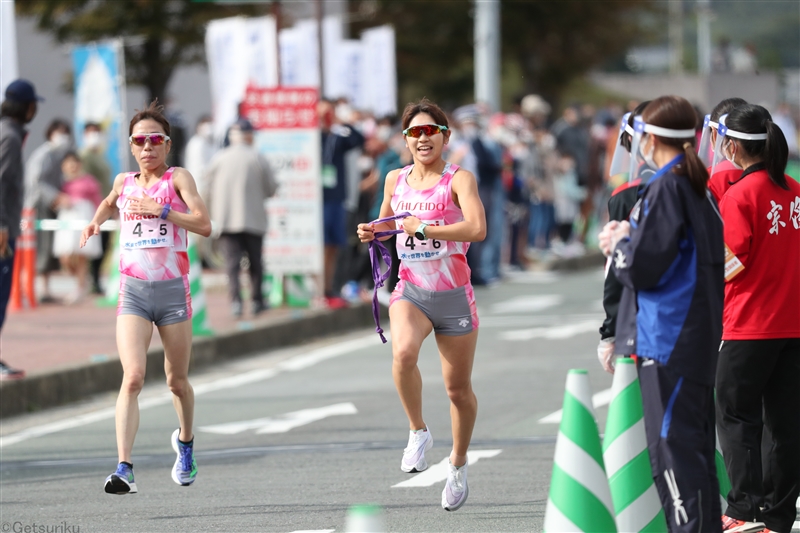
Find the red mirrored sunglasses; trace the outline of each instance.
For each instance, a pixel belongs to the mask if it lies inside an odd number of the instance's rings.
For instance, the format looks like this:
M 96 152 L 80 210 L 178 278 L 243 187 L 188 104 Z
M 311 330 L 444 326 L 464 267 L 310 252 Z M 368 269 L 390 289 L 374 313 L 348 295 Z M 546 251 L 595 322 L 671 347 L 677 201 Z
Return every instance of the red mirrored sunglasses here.
M 420 137 L 423 133 L 429 137 L 448 130 L 447 126 L 432 124 L 427 124 L 423 125 L 411 126 L 403 131 L 403 135 L 415 138 Z
M 140 146 L 144 146 L 148 140 L 153 146 L 157 146 L 162 144 L 167 141 L 171 140 L 169 136 L 162 133 L 150 133 L 146 134 L 134 134 L 129 137 L 129 142 L 135 145 Z

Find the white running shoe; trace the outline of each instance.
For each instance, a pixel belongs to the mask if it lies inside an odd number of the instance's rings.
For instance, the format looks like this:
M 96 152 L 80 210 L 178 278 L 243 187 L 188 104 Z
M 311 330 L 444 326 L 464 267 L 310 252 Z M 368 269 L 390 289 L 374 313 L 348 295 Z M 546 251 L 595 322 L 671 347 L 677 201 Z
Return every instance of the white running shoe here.
M 456 511 L 466 502 L 469 492 L 467 481 L 467 474 L 468 464 L 466 463 L 460 467 L 455 467 L 448 460 L 448 475 L 445 487 L 442 494 L 442 508 L 447 511 Z
M 422 472 L 428 468 L 425 457 L 425 453 L 433 447 L 433 439 L 431 434 L 426 426 L 425 430 L 416 431 L 410 431 L 408 445 L 404 450 L 403 457 L 401 461 L 401 471 L 408 473 Z

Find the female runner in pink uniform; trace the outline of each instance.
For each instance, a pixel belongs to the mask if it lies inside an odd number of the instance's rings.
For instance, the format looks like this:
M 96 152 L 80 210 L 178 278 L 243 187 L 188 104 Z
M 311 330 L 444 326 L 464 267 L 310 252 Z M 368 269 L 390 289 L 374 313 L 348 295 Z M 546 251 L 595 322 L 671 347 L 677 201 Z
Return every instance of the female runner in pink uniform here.
M 115 179 L 113 189 L 98 207 L 93 219 L 81 235 L 81 246 L 100 231 L 100 225 L 110 217 L 116 206 L 120 211 L 120 289 L 117 316 L 117 345 L 124 373 L 116 408 L 116 430 L 119 459 L 117 470 L 106 479 L 104 491 L 113 494 L 137 493 L 131 461 L 131 453 L 139 423 L 138 397 L 144 382 L 147 352 L 155 323 L 164 346 L 167 383 L 171 391 L 181 427 L 172 434 L 171 445 L 178 455 L 172 470 L 172 480 L 181 485 L 190 485 L 195 479 L 197 471 L 193 453 L 194 394 L 188 378 L 192 338 L 191 305 L 188 277 L 187 230 L 208 237 L 211 231 L 209 215 L 191 174 L 183 168 L 170 168 L 165 162 L 171 146 L 169 123 L 154 101 L 148 108 L 135 114 L 129 126 L 131 151 L 139 166 L 139 172 L 121 173 Z
M 413 215 L 396 222 L 405 232 L 397 236 L 398 257 L 401 261 L 398 284 L 391 298 L 390 309 L 393 355 L 393 377 L 410 425 L 409 441 L 401 462 L 401 469 L 406 472 L 420 472 L 428 467 L 425 454 L 434 442 L 422 416 L 422 380 L 417 364 L 422 341 L 434 330 L 436 336 L 446 389 L 451 402 L 453 448 L 451 452 L 448 478 L 442 496 L 442 507 L 450 512 L 459 509 L 467 499 L 467 452 L 477 415 L 477 401 L 472 389 L 471 376 L 478 333 L 478 319 L 466 255 L 469 243 L 484 240 L 486 232 L 485 216 L 474 175 L 442 160 L 442 151 L 450 136 L 446 114 L 435 104 L 423 98 L 419 103 L 406 105 L 402 119 L 405 139 L 414 161 L 413 165 L 389 173 L 386 178 L 385 197 L 380 214 L 383 219 L 406 211 Z M 376 233 L 393 229 L 394 222 L 376 224 L 358 224 L 360 242 L 371 242 Z

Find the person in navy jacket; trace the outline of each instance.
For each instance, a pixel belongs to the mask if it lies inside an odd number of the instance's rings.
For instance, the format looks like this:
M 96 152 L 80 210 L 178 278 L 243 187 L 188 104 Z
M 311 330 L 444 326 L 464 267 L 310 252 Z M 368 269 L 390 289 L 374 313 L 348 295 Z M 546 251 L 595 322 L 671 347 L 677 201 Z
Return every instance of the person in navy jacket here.
M 617 323 L 616 352 L 625 355 L 636 354 L 643 399 L 645 426 L 654 480 L 671 532 L 721 532 L 721 509 L 715 465 L 715 429 L 714 386 L 718 347 L 721 339 L 724 290 L 724 255 L 723 228 L 717 205 L 707 189 L 708 174 L 694 147 L 696 115 L 690 103 L 681 97 L 663 96 L 650 102 L 636 125 L 631 155 L 640 154 L 648 167 L 658 169 L 643 189 L 628 221 L 609 222 L 600 235 L 600 247 L 611 259 L 611 269 L 624 287 Z

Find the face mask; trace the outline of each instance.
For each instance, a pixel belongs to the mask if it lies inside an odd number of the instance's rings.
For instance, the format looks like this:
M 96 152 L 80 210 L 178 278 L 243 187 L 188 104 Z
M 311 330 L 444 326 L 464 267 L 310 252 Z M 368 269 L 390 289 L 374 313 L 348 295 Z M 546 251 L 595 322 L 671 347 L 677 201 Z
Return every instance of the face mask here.
M 742 170 L 743 168 L 734 161 L 734 159 L 735 153 L 727 154 L 725 149 L 723 149 L 723 153 L 726 159 L 737 169 Z M 728 147 L 733 147 L 735 146 L 733 142 L 729 142 Z
M 84 134 L 84 146 L 87 148 L 92 149 L 97 147 L 101 145 L 102 139 L 100 132 L 95 131 L 91 131 Z
M 198 135 L 206 139 L 210 140 L 213 134 L 213 128 L 211 123 L 206 122 L 199 125 L 197 131 Z
M 70 135 L 63 133 L 54 133 L 51 137 L 51 142 L 54 146 L 59 147 L 64 146 L 68 144 L 70 140 Z
M 652 169 L 659 168 L 653 159 L 653 156 L 655 148 L 654 143 L 648 153 L 645 154 L 642 149 L 645 143 L 641 143 L 639 147 L 639 154 L 646 164 L 646 165 Z

